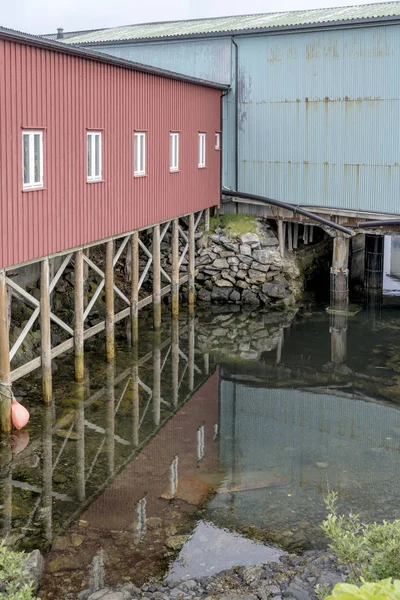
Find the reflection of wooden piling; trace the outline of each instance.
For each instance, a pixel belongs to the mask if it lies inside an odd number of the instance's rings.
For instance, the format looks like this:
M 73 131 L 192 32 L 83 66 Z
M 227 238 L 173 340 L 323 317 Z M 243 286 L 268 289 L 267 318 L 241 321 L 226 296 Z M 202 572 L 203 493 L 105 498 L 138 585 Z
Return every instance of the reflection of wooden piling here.
M 153 311 L 154 329 L 158 331 L 161 327 L 161 272 L 160 265 L 161 267 L 160 258 L 160 226 L 158 224 L 153 227 L 153 277 Z
M 154 336 L 153 347 L 153 416 L 154 424 L 158 426 L 160 424 L 161 412 L 161 344 L 160 333 L 156 333 Z
M 106 256 L 105 279 L 105 304 L 106 310 L 105 325 L 106 347 L 106 358 L 109 362 L 114 359 L 115 355 L 114 328 L 114 270 L 113 266 L 114 248 L 114 243 L 113 240 L 106 242 Z
M 83 384 L 79 383 L 76 387 L 76 397 L 78 401 L 76 409 L 76 426 L 77 440 L 76 444 L 77 452 L 77 492 L 79 501 L 83 501 L 85 498 L 85 417 L 84 412 L 85 388 Z
M 8 320 L 8 306 L 7 297 L 6 274 L 5 270 L 0 270 L 0 382 L 3 382 L 7 387 L 10 383 L 10 364 L 9 343 Z M 0 387 L 1 396 L 0 397 L 0 417 L 1 431 L 4 433 L 10 432 L 12 428 L 11 417 L 11 398 L 8 389 Z
M 309 243 L 312 243 L 313 241 L 314 226 L 312 225 L 310 225 L 309 228 Z
M 112 360 L 107 366 L 106 384 L 107 398 L 106 421 L 105 443 L 107 458 L 108 472 L 110 476 L 114 473 L 115 465 L 115 364 Z
M 41 341 L 41 359 L 42 375 L 43 399 L 46 404 L 52 402 L 52 377 L 51 354 L 51 333 L 50 310 L 49 275 L 49 260 L 46 256 L 41 262 L 41 275 L 40 298 Z
M 171 285 L 172 297 L 171 301 L 172 305 L 172 315 L 175 316 L 179 314 L 179 220 L 174 218 L 173 222 L 172 237 L 172 272 Z
M 134 361 L 132 369 L 132 442 L 134 446 L 139 446 L 139 429 L 140 417 L 139 410 L 140 412 L 139 395 L 139 377 L 138 354 L 138 347 L 136 343 L 133 350 L 134 352 L 133 361 Z
M 205 221 L 204 226 L 205 232 L 208 232 L 210 229 L 210 208 L 206 208 L 205 211 Z
M 287 225 L 287 233 L 288 247 L 288 251 L 291 252 L 293 251 L 293 224 L 290 222 L 288 222 Z
M 179 396 L 179 321 L 177 317 L 173 317 L 172 322 L 171 350 L 172 370 L 172 401 L 174 406 L 178 406 Z
M 279 333 L 279 336 L 276 351 L 276 363 L 277 365 L 281 363 L 283 345 L 284 341 L 284 329 L 282 328 Z
M 84 278 L 83 251 L 79 249 L 75 254 L 75 329 L 74 333 L 75 353 L 75 377 L 76 381 L 82 381 L 84 378 L 84 316 Z
M 309 226 L 305 224 L 303 230 L 303 243 L 306 245 L 308 245 L 309 239 Z
M 0 448 L 0 475 L 2 483 L 1 489 L 2 493 L 0 497 L 0 502 L 2 505 L 1 515 L 2 513 L 2 530 L 0 530 L 0 535 L 4 538 L 11 532 L 12 526 L 12 453 L 11 446 L 7 444 Z
M 205 353 L 203 356 L 204 366 L 204 371 L 206 375 L 209 375 L 209 353 Z
M 283 222 L 280 220 L 277 221 L 278 232 L 278 236 L 279 248 L 282 259 L 284 257 L 285 243 L 283 229 Z
M 189 257 L 188 262 L 188 306 L 189 312 L 194 311 L 195 293 L 195 230 L 194 213 L 189 214 L 188 248 Z
M 52 543 L 52 473 L 53 469 L 52 452 L 52 439 L 53 411 L 51 405 L 44 408 L 43 420 L 44 418 L 43 427 L 43 476 L 42 499 L 42 511 L 44 522 L 45 536 L 48 543 Z
M 298 223 L 294 223 L 293 232 L 293 248 L 296 249 L 298 248 L 298 233 L 299 225 Z
M 136 345 L 138 341 L 138 298 L 139 276 L 139 249 L 138 245 L 139 239 L 139 234 L 136 230 L 131 236 L 131 296 L 130 300 L 131 314 L 131 334 L 132 344 Z
M 194 377 L 195 345 L 195 328 L 194 315 L 189 313 L 188 332 L 188 382 L 190 392 L 194 389 Z

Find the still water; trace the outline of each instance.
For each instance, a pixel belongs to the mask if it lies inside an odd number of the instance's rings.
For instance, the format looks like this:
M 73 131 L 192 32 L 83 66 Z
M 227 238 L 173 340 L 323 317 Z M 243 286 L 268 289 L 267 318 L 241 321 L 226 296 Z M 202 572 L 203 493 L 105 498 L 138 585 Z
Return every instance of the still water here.
M 207 574 L 250 560 L 254 563 L 276 556 L 275 546 L 297 551 L 326 545 L 319 526 L 325 515 L 324 497 L 329 489 L 339 491 L 341 510 L 359 512 L 365 521 L 400 518 L 400 315 L 398 310 L 353 307 L 350 316 L 328 314 L 324 307 L 311 306 L 290 313 L 242 311 L 235 307 L 199 309 L 193 319 L 184 314 L 173 324 L 165 314 L 162 336 L 151 333 L 151 315 L 142 313 L 139 349 L 129 348 L 124 324 L 118 332 L 116 364 L 106 365 L 101 338 L 88 346 L 86 357 L 87 372 L 84 384 L 73 383 L 73 357 L 58 359 L 54 376 L 54 405 L 47 408 L 40 403 L 40 378 L 35 376 L 16 383 L 15 392 L 32 414 L 28 428 L 14 437 L 12 450 L 3 444 L 0 455 L 1 533 L 16 547 L 27 549 L 39 548 L 47 553 L 46 570 L 41 592 L 41 598 L 62 598 L 87 586 L 94 565 L 104 566 L 105 584 L 114 585 L 130 580 L 138 584 L 153 576 L 182 577 Z M 258 543 L 272 544 L 272 550 Z

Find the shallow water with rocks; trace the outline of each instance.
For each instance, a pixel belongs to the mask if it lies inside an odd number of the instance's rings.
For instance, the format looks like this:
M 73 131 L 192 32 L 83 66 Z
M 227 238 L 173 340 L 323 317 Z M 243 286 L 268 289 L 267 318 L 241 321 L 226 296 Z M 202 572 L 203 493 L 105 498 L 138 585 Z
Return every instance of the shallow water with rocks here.
M 12 437 L 12 446 L 3 442 L 0 453 L 1 534 L 12 547 L 28 550 L 39 548 L 46 557 L 40 593 L 41 600 L 70 598 L 120 600 L 143 596 L 156 599 L 205 597 L 292 598 L 307 600 L 320 580 L 344 577 L 325 553 L 326 543 L 319 526 L 325 515 L 324 499 L 329 488 L 339 493 L 339 509 L 358 512 L 365 521 L 399 518 L 400 444 L 400 317 L 398 311 L 380 307 L 353 307 L 346 316 L 328 313 L 325 306 L 307 305 L 282 312 L 234 305 L 198 307 L 193 318 L 182 312 L 179 321 L 172 322 L 166 309 L 162 337 L 152 333 L 150 313 L 142 312 L 139 348 L 129 347 L 128 323 L 119 323 L 116 364 L 106 365 L 101 337 L 87 346 L 85 383 L 73 382 L 73 356 L 55 360 L 53 407 L 42 406 L 40 379 L 37 374 L 16 383 L 15 393 L 32 414 L 28 427 Z M 303 554 L 281 556 L 281 550 Z

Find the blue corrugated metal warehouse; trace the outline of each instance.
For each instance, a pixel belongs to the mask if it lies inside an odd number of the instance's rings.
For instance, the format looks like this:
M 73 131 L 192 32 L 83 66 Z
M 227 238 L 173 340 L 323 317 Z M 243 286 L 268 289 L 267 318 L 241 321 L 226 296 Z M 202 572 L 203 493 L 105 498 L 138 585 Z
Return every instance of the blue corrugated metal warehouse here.
M 370 213 L 399 214 L 400 166 L 399 136 L 400 112 L 400 1 L 350 7 L 138 25 L 87 32 L 65 39 L 66 43 L 79 44 L 114 55 L 231 85 L 224 107 L 224 167 L 223 184 L 228 187 L 301 205 L 319 207 L 319 211 L 341 215 L 341 210 L 369 218 Z

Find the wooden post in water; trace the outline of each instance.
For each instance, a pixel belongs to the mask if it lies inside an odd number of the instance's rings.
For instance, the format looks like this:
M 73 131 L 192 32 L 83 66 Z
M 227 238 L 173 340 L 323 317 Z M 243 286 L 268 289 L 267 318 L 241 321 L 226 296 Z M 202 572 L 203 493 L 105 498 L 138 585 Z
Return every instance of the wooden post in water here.
M 290 253 L 293 252 L 293 224 L 290 222 L 288 222 L 287 225 L 287 232 L 288 246 L 288 250 Z
M 209 375 L 209 353 L 205 353 L 203 356 L 204 366 L 204 371 L 206 375 Z
M 282 258 L 284 257 L 285 249 L 285 244 L 283 228 L 283 224 L 282 220 L 278 220 L 277 222 L 278 232 L 279 250 Z
M 41 275 L 40 298 L 41 341 L 41 356 L 42 378 L 43 399 L 45 403 L 52 403 L 52 377 L 51 354 L 51 332 L 50 309 L 49 276 L 49 260 L 46 256 L 41 262 Z
M 78 401 L 75 414 L 75 418 L 77 439 L 76 443 L 77 455 L 77 464 L 76 468 L 77 476 L 77 491 L 78 499 L 82 502 L 85 498 L 85 418 L 84 410 L 85 394 L 85 386 L 81 383 L 76 383 L 76 397 Z
M 161 327 L 161 280 L 160 257 L 160 226 L 158 224 L 153 227 L 153 297 L 153 316 L 154 328 L 157 332 Z
M 160 347 L 161 343 L 161 339 L 160 332 L 156 332 L 154 335 L 153 344 L 153 418 L 155 426 L 159 426 L 160 422 L 161 412 L 161 349 Z
M 188 383 L 189 391 L 192 391 L 194 388 L 194 372 L 195 346 L 195 327 L 194 314 L 189 312 L 188 333 Z
M 105 300 L 106 312 L 105 325 L 106 347 L 106 357 L 107 361 L 112 361 L 115 357 L 114 326 L 114 270 L 113 266 L 114 250 L 114 243 L 113 240 L 106 242 L 106 256 L 105 279 Z
M 138 339 L 138 304 L 139 270 L 139 234 L 136 230 L 131 236 L 130 242 L 131 244 L 131 296 L 130 300 L 131 316 L 131 333 L 132 345 L 137 345 Z
M 179 221 L 176 217 L 173 221 L 172 238 L 172 268 L 171 287 L 172 297 L 171 301 L 172 315 L 176 317 L 179 313 L 179 228 Z
M 299 225 L 298 223 L 294 223 L 293 232 L 293 248 L 296 249 L 298 248 L 298 233 Z
M 42 497 L 42 511 L 44 522 L 46 542 L 52 542 L 53 538 L 52 517 L 52 485 L 53 465 L 52 454 L 53 450 L 52 443 L 53 413 L 53 407 L 49 405 L 44 407 L 43 420 L 43 441 L 42 445 L 43 455 L 43 465 L 42 472 L 43 476 Z
M 314 227 L 315 226 L 311 225 L 309 227 L 309 243 L 313 243 L 313 237 Z
M 309 226 L 306 224 L 304 224 L 303 235 L 303 241 L 305 245 L 308 245 L 309 239 L 309 234 L 308 236 L 309 230 Z
M 140 417 L 139 410 L 140 412 L 139 393 L 139 376 L 138 353 L 138 344 L 136 343 L 133 348 L 133 352 L 132 381 L 132 442 L 134 446 L 139 446 L 139 431 Z
M 210 229 L 210 208 L 206 208 L 205 211 L 205 222 L 204 226 L 205 228 L 205 232 L 208 232 Z
M 9 389 L 10 381 L 10 362 L 9 341 L 8 318 L 8 305 L 7 296 L 6 273 L 3 268 L 0 272 L 0 381 L 7 387 L 0 386 L 0 418 L 1 432 L 6 433 L 10 432 L 12 428 L 11 415 L 11 389 Z
M 85 376 L 84 367 L 84 283 L 84 275 L 83 254 L 83 250 L 78 250 L 75 254 L 75 327 L 74 334 L 75 356 L 75 380 L 78 382 L 83 381 Z
M 108 470 L 109 475 L 114 474 L 115 464 L 115 364 L 112 360 L 107 366 L 106 382 L 107 400 L 106 419 L 105 442 L 107 458 Z
M 188 277 L 188 307 L 189 313 L 193 312 L 194 308 L 195 296 L 195 234 L 194 213 L 189 214 L 188 250 L 189 254 Z
M 171 355 L 172 365 L 172 400 L 173 406 L 177 406 L 179 399 L 179 319 L 175 316 L 173 316 L 172 321 Z
M 330 294 L 331 308 L 343 309 L 347 306 L 349 301 L 348 286 L 348 278 L 349 272 L 348 268 L 349 254 L 349 239 L 339 235 L 334 238 L 332 264 L 330 271 Z

